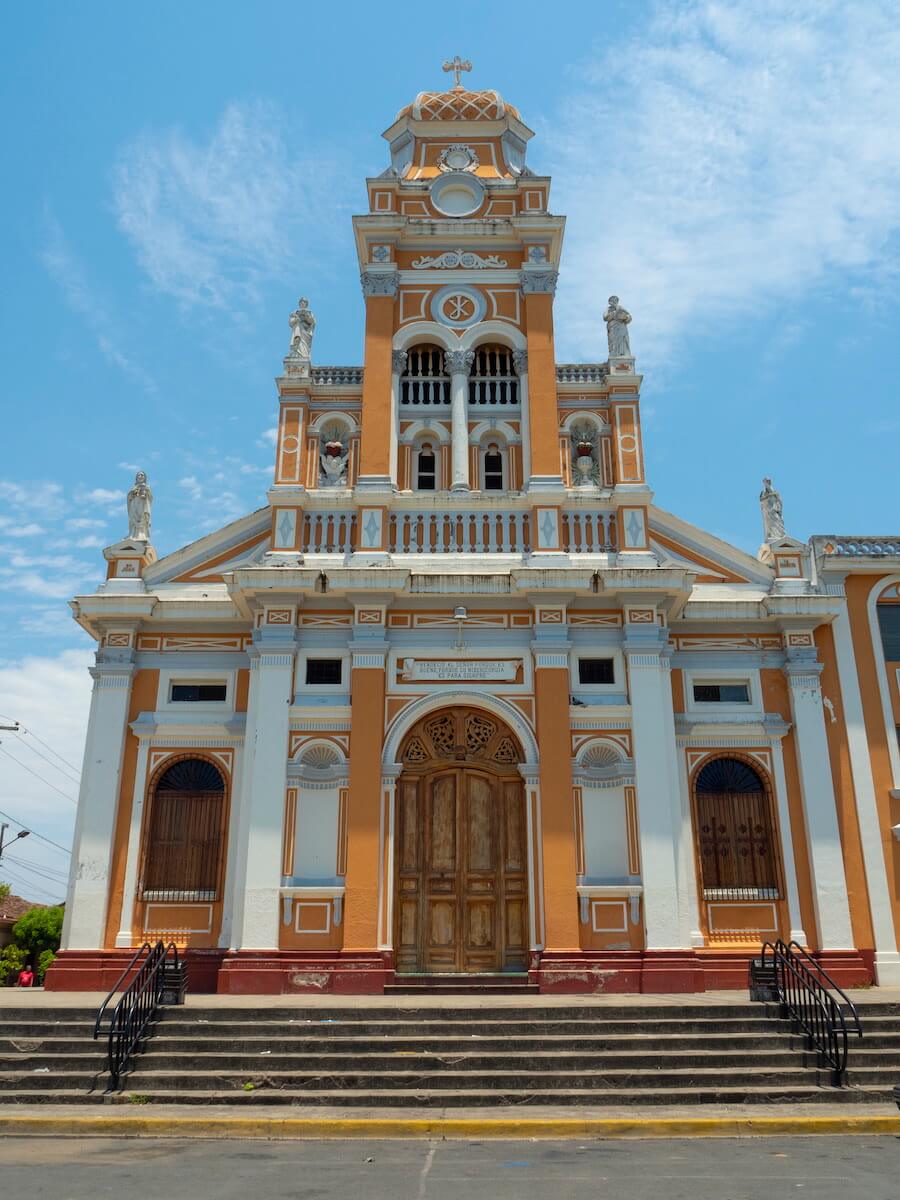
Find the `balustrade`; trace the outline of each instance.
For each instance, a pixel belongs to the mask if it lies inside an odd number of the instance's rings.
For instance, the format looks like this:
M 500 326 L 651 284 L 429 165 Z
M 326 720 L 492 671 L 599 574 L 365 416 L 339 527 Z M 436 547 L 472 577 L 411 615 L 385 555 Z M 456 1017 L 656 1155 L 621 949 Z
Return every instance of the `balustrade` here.
M 532 552 L 532 517 L 529 510 L 452 509 L 445 511 L 400 510 L 388 515 L 388 550 L 395 554 L 425 554 L 498 553 L 526 555 Z M 302 519 L 301 553 L 330 553 L 348 555 L 358 548 L 356 511 L 313 511 L 305 512 Z M 562 551 L 570 554 L 611 552 L 617 549 L 616 524 L 614 511 L 578 510 L 565 511 L 562 516 Z

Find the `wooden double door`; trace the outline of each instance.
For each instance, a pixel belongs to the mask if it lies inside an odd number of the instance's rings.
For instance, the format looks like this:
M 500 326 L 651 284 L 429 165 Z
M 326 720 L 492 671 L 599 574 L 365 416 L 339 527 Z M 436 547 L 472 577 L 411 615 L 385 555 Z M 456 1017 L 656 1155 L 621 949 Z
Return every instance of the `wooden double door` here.
M 397 789 L 394 928 L 395 963 L 398 972 L 451 973 L 493 973 L 525 970 L 529 961 L 527 843 L 524 791 L 521 778 L 509 771 L 479 764 L 452 765 L 437 763 L 401 775 Z

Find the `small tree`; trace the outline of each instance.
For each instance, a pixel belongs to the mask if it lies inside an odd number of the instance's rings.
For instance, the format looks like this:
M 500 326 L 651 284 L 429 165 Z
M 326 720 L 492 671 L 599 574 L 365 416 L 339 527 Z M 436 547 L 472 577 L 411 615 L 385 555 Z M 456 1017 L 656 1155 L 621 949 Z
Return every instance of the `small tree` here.
M 0 953 L 0 986 L 17 982 L 19 972 L 24 967 L 28 957 L 26 951 L 20 947 L 12 944 L 5 947 Z
M 39 986 L 43 986 L 45 974 L 55 960 L 56 956 L 53 950 L 47 949 L 40 953 L 38 960 L 36 972 L 37 982 Z
M 45 950 L 57 951 L 60 944 L 64 910 L 60 905 L 44 908 L 35 908 L 24 914 L 13 927 L 13 936 L 17 945 L 23 948 L 35 963 Z
M 7 883 L 0 882 L 0 904 L 7 899 L 11 893 L 11 886 Z

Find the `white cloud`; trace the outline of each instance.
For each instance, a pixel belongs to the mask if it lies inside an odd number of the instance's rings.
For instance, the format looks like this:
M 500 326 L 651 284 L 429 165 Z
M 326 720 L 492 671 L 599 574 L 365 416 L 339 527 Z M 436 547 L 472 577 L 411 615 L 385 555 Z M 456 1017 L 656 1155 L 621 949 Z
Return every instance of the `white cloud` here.
M 76 548 L 101 548 L 106 544 L 106 540 L 95 535 L 88 535 L 78 539 L 76 542 Z
M 195 475 L 183 477 L 179 481 L 179 486 L 187 491 L 191 500 L 200 500 L 204 494 L 204 490 Z
M 35 522 L 27 522 L 19 526 L 12 518 L 0 518 L 0 527 L 6 536 L 16 538 L 24 538 L 33 536 L 37 536 L 45 532 L 44 528 Z
M 52 516 L 61 512 L 64 506 L 63 490 L 62 485 L 51 481 L 35 481 L 22 483 L 9 480 L 0 480 L 0 499 L 24 511 L 38 511 Z
M 103 301 L 94 285 L 90 282 L 86 271 L 68 244 L 61 225 L 49 211 L 45 214 L 46 224 L 46 244 L 39 257 L 47 272 L 59 287 L 69 307 L 81 316 L 93 334 L 99 350 L 106 360 L 151 392 L 155 390 L 155 383 L 148 372 L 119 348 L 115 320 L 111 317 L 108 304 Z
M 125 492 L 98 487 L 88 491 L 80 492 L 78 498 L 83 501 L 98 504 L 112 504 L 124 501 Z
M 851 291 L 854 310 L 864 300 L 863 277 L 893 285 L 897 276 L 896 246 L 900 220 L 900 39 L 894 3 L 870 0 L 846 7 L 833 0 L 665 1 L 631 41 L 623 40 L 585 64 L 553 138 L 555 208 L 568 213 L 566 262 L 559 293 L 561 355 L 606 356 L 602 311 L 607 295 L 617 293 L 634 315 L 632 347 L 644 363 L 676 358 L 679 339 L 703 340 L 714 329 L 745 315 L 770 316 L 773 331 L 784 321 L 783 304 L 821 286 Z
M 337 171 L 320 150 L 314 148 L 304 157 L 294 157 L 285 143 L 309 145 L 309 138 L 288 129 L 290 119 L 275 106 L 258 103 L 230 103 L 207 141 L 198 143 L 179 128 L 144 134 L 122 151 L 114 174 L 114 203 L 119 225 L 133 245 L 139 262 L 156 288 L 188 306 L 239 309 L 241 304 L 257 300 L 264 280 L 292 276 L 302 262 L 324 262 L 332 232 L 342 227 L 345 215 L 340 193 L 349 174 Z
M 277 425 L 263 430 L 257 442 L 257 445 L 263 447 L 275 446 L 277 444 L 278 430 Z
M 93 658 L 89 649 L 69 649 L 56 656 L 31 656 L 0 665 L 0 692 L 4 718 L 17 721 L 34 734 L 4 736 L 2 747 L 20 762 L 16 763 L 6 754 L 0 755 L 4 785 L 0 806 L 26 826 L 64 847 L 70 847 L 74 824 L 75 804 L 28 772 L 21 763 L 71 797 L 77 797 L 77 778 L 83 753 L 91 686 L 87 668 Z M 0 877 L 10 882 L 17 893 L 36 899 L 64 899 L 65 883 L 51 883 L 39 870 L 55 876 L 67 870 L 69 858 L 32 836 L 18 844 L 13 855 L 17 861 L 0 868 Z M 29 746 L 53 760 L 55 756 L 33 738 L 35 734 L 72 766 L 59 769 L 42 760 Z
M 104 519 L 78 517 L 80 518 L 70 518 L 65 521 L 66 529 L 75 530 L 97 528 L 103 528 L 107 523 Z

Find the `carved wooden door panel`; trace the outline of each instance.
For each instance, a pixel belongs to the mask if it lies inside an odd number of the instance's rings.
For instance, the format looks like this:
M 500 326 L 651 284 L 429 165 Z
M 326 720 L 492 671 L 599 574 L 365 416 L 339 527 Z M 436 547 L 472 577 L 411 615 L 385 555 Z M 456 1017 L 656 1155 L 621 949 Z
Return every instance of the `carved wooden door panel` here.
M 470 769 L 462 771 L 460 780 L 463 803 L 460 807 L 460 834 L 463 850 L 460 877 L 459 900 L 461 923 L 461 934 L 459 950 L 460 970 L 469 972 L 495 972 L 501 969 L 501 944 L 499 924 L 499 910 L 501 899 L 500 837 L 502 830 L 502 813 L 499 808 L 498 779 Z

